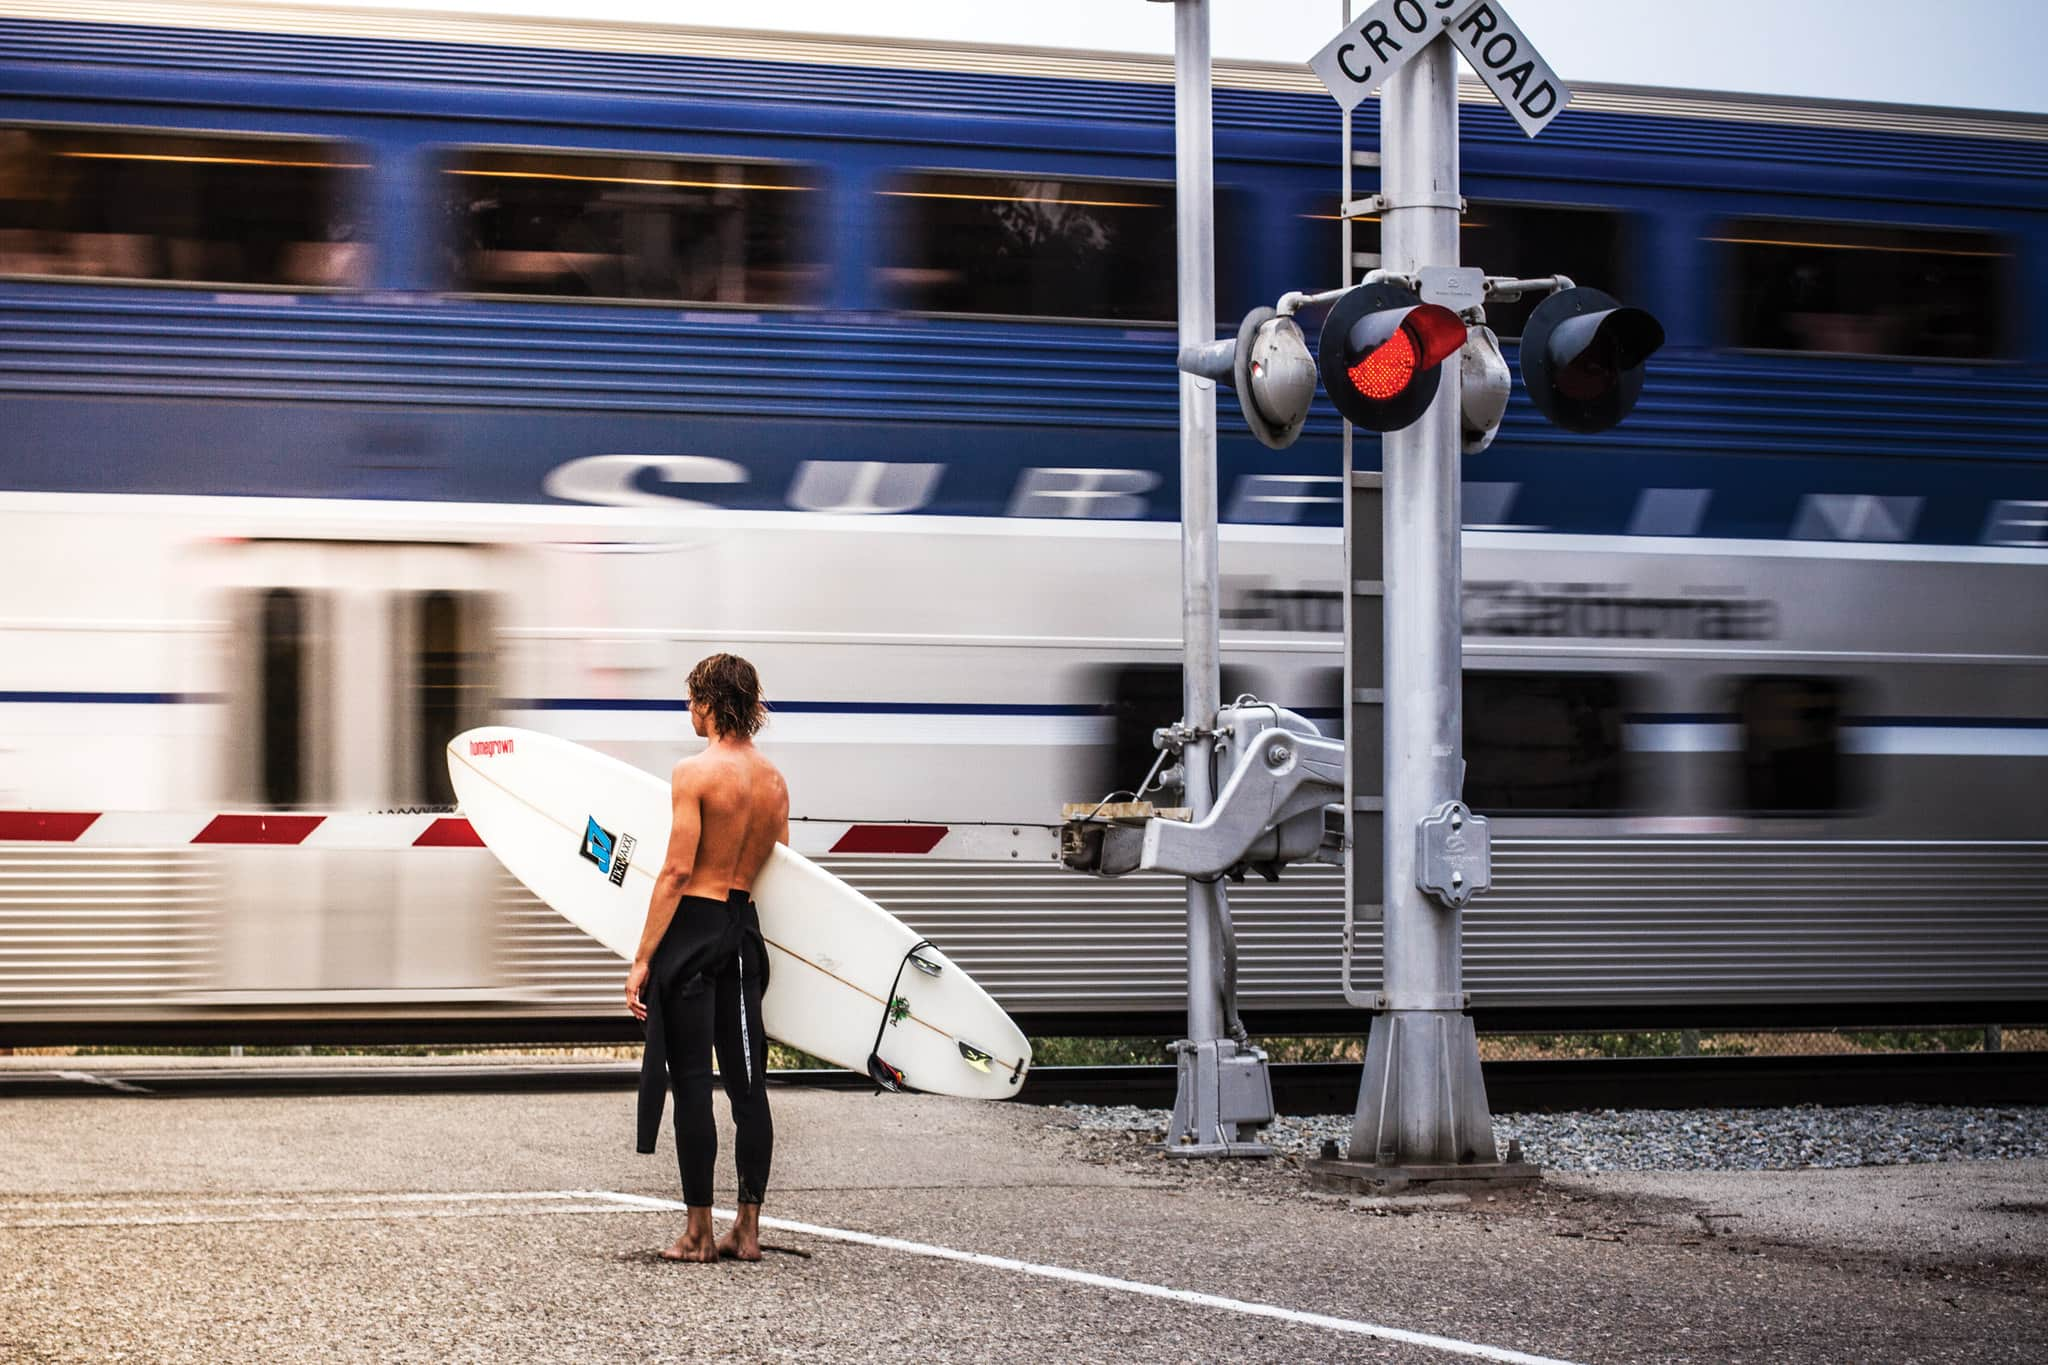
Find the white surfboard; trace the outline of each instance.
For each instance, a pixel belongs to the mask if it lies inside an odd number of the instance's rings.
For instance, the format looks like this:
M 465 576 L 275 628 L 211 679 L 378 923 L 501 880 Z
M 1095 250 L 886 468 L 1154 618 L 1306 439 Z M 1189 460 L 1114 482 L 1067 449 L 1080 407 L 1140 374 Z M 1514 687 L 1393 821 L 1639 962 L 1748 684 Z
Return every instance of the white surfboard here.
M 763 1024 L 770 1037 L 847 1069 L 868 1074 L 871 1051 L 899 1073 L 906 1088 L 969 1098 L 1005 1098 L 1018 1093 L 1032 1056 L 1023 1032 L 989 996 L 939 950 L 870 899 L 785 846 L 778 846 L 752 889 L 769 955 L 770 983 L 763 1000 Z M 529 730 L 494 726 L 470 730 L 450 741 L 447 760 L 460 808 L 483 843 L 536 896 L 626 961 L 636 953 L 654 883 L 665 855 L 672 811 L 668 781 L 571 741 Z

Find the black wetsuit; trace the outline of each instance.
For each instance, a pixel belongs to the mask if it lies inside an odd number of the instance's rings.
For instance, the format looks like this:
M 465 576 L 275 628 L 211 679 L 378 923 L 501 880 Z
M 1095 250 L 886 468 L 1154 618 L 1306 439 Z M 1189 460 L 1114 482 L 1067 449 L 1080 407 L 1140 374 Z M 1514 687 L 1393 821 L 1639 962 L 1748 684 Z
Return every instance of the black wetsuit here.
M 645 991 L 646 1042 L 639 1094 L 637 1150 L 654 1152 L 666 1090 L 672 1085 L 676 1103 L 675 1130 L 685 1204 L 711 1206 L 717 1136 L 711 1102 L 711 1062 L 713 1047 L 735 1122 L 739 1203 L 761 1203 L 768 1183 L 774 1134 L 765 1085 L 767 1040 L 762 1028 L 761 1000 L 768 981 L 768 964 L 756 910 L 747 892 L 734 890 L 724 903 L 701 897 L 683 897 L 654 955 Z

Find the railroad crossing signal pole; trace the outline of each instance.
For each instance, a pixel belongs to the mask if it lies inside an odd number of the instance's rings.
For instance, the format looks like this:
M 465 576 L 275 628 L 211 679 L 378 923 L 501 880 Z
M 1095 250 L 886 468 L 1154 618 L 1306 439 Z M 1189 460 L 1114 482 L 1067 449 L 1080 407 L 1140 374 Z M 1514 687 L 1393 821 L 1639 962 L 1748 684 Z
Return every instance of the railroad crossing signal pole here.
M 1344 286 L 1330 292 L 1289 294 L 1246 315 L 1232 340 L 1215 339 L 1208 0 L 1175 0 L 1184 669 L 1182 721 L 1155 733 L 1161 748 L 1179 752 L 1190 819 L 1163 818 L 1144 802 L 1069 805 L 1062 828 L 1062 863 L 1109 878 L 1140 871 L 1187 876 L 1188 1018 L 1167 1150 L 1182 1155 L 1266 1155 L 1270 1149 L 1244 1135 L 1273 1117 L 1266 1063 L 1235 1017 L 1234 947 L 1223 877 L 1313 860 L 1346 864 L 1345 998 L 1375 1010 L 1349 1156 L 1310 1163 L 1318 1184 L 1385 1189 L 1419 1183 L 1528 1182 L 1535 1168 L 1498 1157 L 1462 979 L 1462 909 L 1491 883 L 1488 823 L 1463 805 L 1460 454 L 1486 449 L 1504 413 L 1511 381 L 1481 301 L 1546 292 L 1524 330 L 1524 381 L 1539 412 L 1572 432 L 1601 432 L 1627 416 L 1664 332 L 1649 314 L 1559 276 L 1517 280 L 1459 266 L 1457 50 L 1532 138 L 1567 104 L 1570 94 L 1494 0 L 1378 0 L 1309 62 L 1345 112 Z M 1382 474 L 1354 473 L 1350 427 L 1344 443 L 1347 743 L 1282 707 L 1250 701 L 1220 708 L 1215 383 L 1231 384 L 1253 437 L 1278 450 L 1300 435 L 1318 378 L 1342 416 L 1383 436 Z M 1384 85 L 1380 195 L 1351 201 L 1349 110 Z M 1356 925 L 1382 920 L 1384 990 L 1365 995 L 1350 979 Z M 1367 213 L 1383 222 L 1379 267 L 1354 287 L 1348 223 Z M 1313 358 L 1294 315 L 1314 303 L 1332 304 Z M 1343 815 L 1347 835 L 1333 836 L 1331 812 Z
M 1446 906 L 1422 889 L 1418 830 L 1433 817 L 1472 826 L 1463 805 L 1460 494 L 1460 366 L 1444 365 L 1436 398 L 1418 422 L 1382 437 L 1382 489 L 1346 489 L 1361 516 L 1381 510 L 1384 538 L 1385 744 L 1383 797 L 1386 838 L 1381 887 L 1354 885 L 1354 896 L 1378 894 L 1383 908 L 1384 1003 L 1373 1025 L 1348 1162 L 1390 1182 L 1437 1168 L 1468 1170 L 1498 1164 L 1472 1020 L 1463 1008 L 1460 907 Z M 1455 53 L 1448 42 L 1436 40 L 1387 81 L 1382 108 L 1381 268 L 1404 275 L 1459 264 L 1459 174 Z M 1368 744 L 1352 744 L 1353 791 L 1371 792 L 1383 773 L 1355 770 L 1381 758 Z
M 1462 979 L 1462 911 L 1470 896 L 1491 882 L 1486 824 L 1462 803 L 1461 364 L 1443 365 L 1434 398 L 1418 421 L 1383 433 L 1381 479 L 1354 477 L 1346 460 L 1346 542 L 1353 602 L 1346 614 L 1349 821 L 1354 832 L 1347 926 L 1383 916 L 1383 989 L 1377 997 L 1348 1157 L 1311 1163 L 1318 1184 L 1382 1190 L 1422 1183 L 1528 1180 L 1534 1168 L 1499 1160 Z M 1460 272 L 1457 56 L 1449 32 L 1462 20 L 1479 41 L 1498 33 L 1506 16 L 1486 0 L 1383 0 L 1345 28 L 1312 63 L 1347 112 L 1375 88 L 1381 89 L 1380 272 L 1421 282 L 1421 299 L 1459 309 L 1480 302 L 1471 272 Z M 1352 623 L 1370 627 L 1362 593 L 1384 610 L 1383 691 L 1358 672 L 1364 642 L 1350 639 Z M 1372 831 L 1385 832 L 1378 887 L 1372 884 L 1366 852 Z M 1380 702 L 1384 707 L 1384 754 L 1360 733 Z M 1371 518 L 1380 520 L 1382 572 L 1370 574 Z M 1361 207 L 1349 202 L 1341 210 L 1347 222 Z M 1553 77 L 1549 105 L 1563 103 Z
M 1210 51 L 1207 0 L 1175 0 L 1184 719 L 1155 733 L 1159 747 L 1179 753 L 1189 819 L 1165 819 L 1144 802 L 1068 806 L 1061 832 L 1064 865 L 1110 878 L 1140 871 L 1187 876 L 1188 1037 L 1175 1045 L 1180 1073 L 1167 1150 L 1181 1156 L 1269 1155 L 1247 1133 L 1273 1118 L 1267 1063 L 1236 1018 L 1233 935 L 1222 877 L 1309 861 L 1346 863 L 1345 997 L 1375 1009 L 1349 1158 L 1312 1164 L 1321 1184 L 1384 1187 L 1422 1182 L 1532 1180 L 1534 1168 L 1498 1160 L 1462 978 L 1460 912 L 1491 881 L 1487 822 L 1463 805 L 1459 454 L 1487 448 L 1502 417 L 1511 381 L 1480 302 L 1546 291 L 1524 334 L 1524 380 L 1543 414 L 1574 432 L 1604 431 L 1630 411 L 1663 330 L 1648 314 L 1559 276 L 1516 280 L 1460 267 L 1455 46 L 1530 137 L 1549 123 L 1570 95 L 1494 0 L 1379 0 L 1309 62 L 1345 111 L 1345 187 L 1349 194 L 1349 110 L 1383 84 L 1382 195 L 1344 203 L 1345 286 L 1331 292 L 1291 293 L 1246 315 L 1232 340 L 1215 339 Z M 1281 707 L 1251 701 L 1220 708 L 1215 383 L 1231 384 L 1254 438 L 1284 449 L 1301 433 L 1318 378 L 1342 415 L 1383 435 L 1383 475 L 1353 473 L 1349 428 L 1344 445 L 1348 745 Z M 1363 997 L 1350 979 L 1355 925 L 1383 918 L 1384 990 Z M 1384 222 L 1380 266 L 1353 288 L 1348 222 L 1370 212 Z M 1314 358 L 1293 316 L 1303 305 L 1332 303 Z M 1332 835 L 1331 812 L 1344 815 L 1349 838 Z
M 1267 1156 L 1272 1150 L 1241 1131 L 1232 1114 L 1246 1110 L 1240 1099 L 1248 1091 L 1264 1097 L 1265 1118 L 1270 1116 L 1270 1088 L 1263 1055 L 1225 1034 L 1226 1024 L 1235 1027 L 1234 948 L 1226 888 L 1221 877 L 1186 881 L 1187 971 L 1187 1037 L 1175 1045 L 1179 1085 L 1165 1151 L 1178 1156 Z M 1182 772 L 1191 822 L 1203 821 L 1215 803 L 1215 730 L 1220 702 L 1219 558 L 1216 389 L 1214 381 L 1184 372 L 1179 374 L 1182 523 L 1183 671 Z M 1178 341 L 1183 350 L 1215 342 L 1214 223 L 1210 18 L 1207 0 L 1175 0 Z

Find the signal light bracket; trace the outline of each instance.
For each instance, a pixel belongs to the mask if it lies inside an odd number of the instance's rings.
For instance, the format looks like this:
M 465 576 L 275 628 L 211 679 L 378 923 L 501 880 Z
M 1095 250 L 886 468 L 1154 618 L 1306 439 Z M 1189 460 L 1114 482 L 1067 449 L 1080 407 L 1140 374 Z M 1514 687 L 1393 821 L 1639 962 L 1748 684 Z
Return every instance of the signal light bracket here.
M 1462 315 L 1469 310 L 1481 307 L 1486 297 L 1486 278 L 1483 270 L 1477 267 L 1423 267 L 1418 273 L 1417 292 L 1423 302 L 1441 305 Z

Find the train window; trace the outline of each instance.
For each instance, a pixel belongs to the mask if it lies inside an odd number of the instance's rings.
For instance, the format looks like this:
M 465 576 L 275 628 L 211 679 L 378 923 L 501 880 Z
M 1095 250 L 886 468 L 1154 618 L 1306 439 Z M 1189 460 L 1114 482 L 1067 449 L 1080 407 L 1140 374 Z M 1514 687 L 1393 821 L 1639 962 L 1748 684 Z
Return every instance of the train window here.
M 88 128 L 0 126 L 0 275 L 292 288 L 345 287 L 360 283 L 366 259 L 355 212 L 366 158 L 356 149 L 326 141 Z
M 1092 798 L 1113 791 L 1132 791 L 1144 778 L 1160 754 L 1151 741 L 1154 730 L 1172 724 L 1182 716 L 1182 668 L 1177 664 L 1135 664 L 1108 668 L 1091 682 L 1091 690 L 1108 701 L 1111 718 L 1111 743 L 1085 777 L 1082 795 Z M 1221 668 L 1221 697 L 1226 703 L 1249 690 L 1249 675 L 1242 666 L 1231 665 Z M 1151 793 L 1145 798 L 1161 805 L 1172 805 L 1180 799 L 1179 789 Z M 1170 758 L 1161 771 L 1173 765 Z
M 1467 264 L 1482 266 L 1487 274 L 1529 278 L 1564 273 L 1575 282 L 1627 295 L 1623 266 L 1623 217 L 1612 210 L 1529 205 L 1471 199 L 1461 220 L 1460 259 Z M 1487 324 L 1502 338 L 1516 338 L 1542 295 L 1530 294 L 1518 301 L 1486 303 Z M 1312 217 L 1312 264 L 1318 272 L 1333 267 L 1339 256 L 1339 220 L 1333 215 Z M 1353 220 L 1353 253 L 1376 255 L 1381 251 L 1380 219 L 1372 217 Z M 1357 279 L 1368 267 L 1360 266 L 1352 276 Z
M 1624 802 L 1623 691 L 1621 679 L 1611 675 L 1539 672 L 1514 673 L 1469 671 L 1464 674 L 1463 733 L 1467 770 L 1464 792 L 1466 803 L 1481 813 L 1522 814 L 1580 814 L 1619 812 Z
M 1488 274 L 1524 278 L 1564 273 L 1576 283 L 1628 296 L 1622 258 L 1622 215 L 1609 210 L 1471 201 L 1461 221 L 1460 260 L 1483 267 Z M 1518 301 L 1486 303 L 1487 324 L 1501 337 L 1519 337 L 1526 321 L 1544 295 L 1528 294 Z
M 399 736 L 400 750 L 410 755 L 401 765 L 400 800 L 436 805 L 454 804 L 444 747 L 455 734 L 489 720 L 490 690 L 484 598 L 478 594 L 438 590 L 400 598 L 402 666 L 408 670 L 404 685 L 411 702 Z
M 879 193 L 897 208 L 885 237 L 881 282 L 893 305 L 907 311 L 1167 323 L 1176 317 L 1175 200 L 1172 184 L 909 171 L 890 179 Z
M 1303 717 L 1313 722 L 1325 737 L 1340 739 L 1344 737 L 1349 707 L 1344 703 L 1344 670 L 1340 667 L 1308 669 L 1304 678 L 1305 702 L 1295 708 Z
M 306 804 L 310 788 L 306 749 L 307 721 L 305 714 L 311 635 L 303 593 L 277 587 L 262 594 L 258 610 L 258 650 L 256 688 L 258 795 L 265 806 L 287 808 Z
M 813 296 L 823 275 L 805 213 L 818 187 L 807 167 L 726 160 L 464 148 L 442 166 L 443 203 L 450 222 L 450 277 L 457 292 L 769 306 L 798 304 Z
M 1307 236 L 1296 245 L 1307 254 L 1300 267 L 1307 272 L 1306 278 L 1317 281 L 1338 279 L 1341 250 L 1341 221 L 1333 211 L 1309 211 L 1298 216 L 1305 227 Z M 1354 280 L 1360 278 L 1366 270 L 1377 267 L 1380 248 L 1380 219 L 1376 216 L 1353 219 L 1353 253 L 1371 258 L 1365 263 L 1356 265 L 1349 277 Z
M 1728 341 L 1737 348 L 1946 359 L 1981 359 L 2001 354 L 2007 332 L 2010 251 L 1998 237 L 1979 232 L 1745 218 L 1724 222 L 1710 240 L 1724 246 L 1730 281 Z
M 1806 814 L 1839 811 L 1849 806 L 1845 754 L 1840 737 L 1846 690 L 1840 680 L 1822 677 L 1760 676 L 1741 679 L 1735 687 L 1735 708 L 1741 731 L 1741 807 L 1757 814 Z

